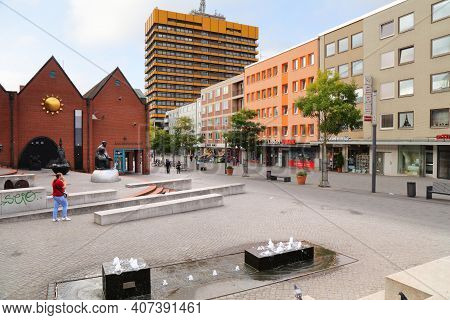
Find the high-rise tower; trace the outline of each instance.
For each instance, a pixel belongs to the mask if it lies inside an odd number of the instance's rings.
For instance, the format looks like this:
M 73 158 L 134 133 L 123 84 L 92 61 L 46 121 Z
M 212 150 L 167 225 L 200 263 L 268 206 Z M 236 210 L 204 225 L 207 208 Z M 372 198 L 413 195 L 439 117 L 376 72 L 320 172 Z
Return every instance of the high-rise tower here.
M 146 34 L 146 94 L 150 107 L 150 117 L 155 126 L 162 126 L 166 112 L 194 101 L 200 96 L 200 91 L 204 88 L 240 74 L 244 72 L 244 67 L 256 61 L 259 29 L 255 27 L 227 21 L 224 16 L 216 13 L 212 15 L 205 13 L 205 5 L 203 1 L 199 10 L 195 10 L 188 14 L 184 14 L 154 9 L 145 26 Z

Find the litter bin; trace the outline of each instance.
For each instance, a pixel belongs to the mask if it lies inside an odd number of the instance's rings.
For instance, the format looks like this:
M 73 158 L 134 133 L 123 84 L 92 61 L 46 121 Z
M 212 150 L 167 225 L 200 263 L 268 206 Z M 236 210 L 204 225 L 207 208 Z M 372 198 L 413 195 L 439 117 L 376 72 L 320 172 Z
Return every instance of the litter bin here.
M 266 179 L 269 180 L 271 179 L 271 171 L 266 171 Z
M 413 198 L 417 197 L 416 196 L 416 183 L 414 182 L 407 182 L 407 196 Z

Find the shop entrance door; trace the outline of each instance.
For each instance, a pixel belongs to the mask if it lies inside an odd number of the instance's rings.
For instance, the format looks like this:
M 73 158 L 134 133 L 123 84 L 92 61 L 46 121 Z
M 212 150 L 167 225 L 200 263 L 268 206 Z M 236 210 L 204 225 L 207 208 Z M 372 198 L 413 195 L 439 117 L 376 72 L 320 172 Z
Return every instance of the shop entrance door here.
M 377 174 L 380 175 L 384 175 L 384 171 L 385 155 L 384 153 L 377 153 L 376 166 Z
M 121 173 L 124 173 L 125 171 L 125 150 L 123 149 L 114 149 L 114 164 L 116 164 L 116 166 L 117 170 Z
M 433 149 L 432 145 L 431 147 L 427 146 L 426 148 L 425 155 L 425 166 L 426 166 L 425 170 L 425 174 L 428 176 L 433 176 L 434 162 Z

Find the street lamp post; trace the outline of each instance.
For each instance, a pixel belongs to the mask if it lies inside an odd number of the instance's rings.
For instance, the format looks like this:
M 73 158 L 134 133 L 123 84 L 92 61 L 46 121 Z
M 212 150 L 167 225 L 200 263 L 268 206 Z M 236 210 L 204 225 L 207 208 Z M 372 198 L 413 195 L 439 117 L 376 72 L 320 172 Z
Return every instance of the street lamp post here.
M 374 91 L 372 95 L 372 193 L 376 193 L 376 186 L 377 170 L 376 166 L 377 160 L 377 122 L 376 107 L 377 95 L 377 91 Z

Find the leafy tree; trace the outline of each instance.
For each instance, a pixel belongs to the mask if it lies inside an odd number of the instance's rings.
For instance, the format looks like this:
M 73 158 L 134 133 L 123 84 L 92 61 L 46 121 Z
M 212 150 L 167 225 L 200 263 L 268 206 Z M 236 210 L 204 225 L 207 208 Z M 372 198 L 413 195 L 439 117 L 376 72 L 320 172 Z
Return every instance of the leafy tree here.
M 305 117 L 317 118 L 319 125 L 319 131 L 322 136 L 322 177 L 320 187 L 329 187 L 328 176 L 328 161 L 326 147 L 328 140 L 331 135 L 337 135 L 345 130 L 359 128 L 362 116 L 360 109 L 356 109 L 356 101 L 357 97 L 355 91 L 358 88 L 354 82 L 349 84 L 341 81 L 337 73 L 333 75 L 328 71 L 324 72 L 319 71 L 316 81 L 307 87 L 306 96 L 300 98 L 296 101 L 296 105 Z
M 265 127 L 258 122 L 252 121 L 257 115 L 256 111 L 244 109 L 234 114 L 231 119 L 231 130 L 224 134 L 225 139 L 226 139 L 232 148 L 238 147 L 244 151 L 243 160 L 243 175 L 244 177 L 248 176 L 248 153 L 256 150 L 259 134 L 265 130 Z
M 156 128 L 153 134 L 153 136 L 151 140 L 151 147 L 155 154 L 161 154 L 163 160 L 166 153 L 169 153 L 171 148 L 171 138 L 170 134 L 166 130 L 158 128 Z
M 188 117 L 180 117 L 177 121 L 174 127 L 174 133 L 172 136 L 173 141 L 172 143 L 173 153 L 177 154 L 182 150 L 184 158 L 184 164 L 187 168 L 187 155 L 194 153 L 196 148 L 198 144 L 202 142 L 203 137 L 197 137 L 195 133 L 194 126 L 192 119 Z

